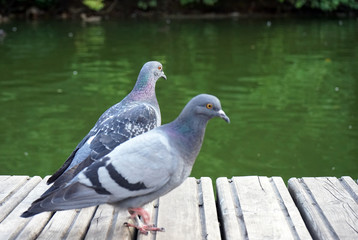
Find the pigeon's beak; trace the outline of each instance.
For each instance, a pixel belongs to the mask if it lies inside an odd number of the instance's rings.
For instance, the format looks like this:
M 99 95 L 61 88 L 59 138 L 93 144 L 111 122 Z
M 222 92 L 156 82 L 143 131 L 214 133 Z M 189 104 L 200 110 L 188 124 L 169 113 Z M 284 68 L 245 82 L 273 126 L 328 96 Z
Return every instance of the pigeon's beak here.
M 219 110 L 218 112 L 218 116 L 223 119 L 228 123 L 230 123 L 230 119 L 229 118 L 225 113 L 223 110 Z
M 167 78 L 165 74 L 164 73 L 163 71 L 160 76 L 161 77 L 163 77 L 166 81 L 167 79 Z

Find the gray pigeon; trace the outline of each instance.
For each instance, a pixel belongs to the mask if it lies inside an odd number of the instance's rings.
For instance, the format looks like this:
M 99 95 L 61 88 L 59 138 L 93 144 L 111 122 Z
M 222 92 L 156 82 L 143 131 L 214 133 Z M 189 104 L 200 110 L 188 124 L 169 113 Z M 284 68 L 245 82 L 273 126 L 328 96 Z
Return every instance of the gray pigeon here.
M 80 172 L 74 179 L 64 186 L 36 200 L 27 211 L 23 213 L 21 217 L 29 217 L 44 211 L 55 211 L 82 208 L 105 203 L 109 203 L 129 210 L 131 217 L 137 220 L 138 225 L 128 224 L 139 229 L 142 234 L 151 231 L 160 231 L 161 229 L 149 224 L 150 218 L 148 213 L 140 207 L 150 202 L 178 187 L 190 174 L 196 158 L 201 148 L 208 120 L 214 117 L 219 117 L 230 123 L 230 120 L 222 109 L 220 102 L 215 96 L 202 94 L 193 98 L 185 107 L 177 119 L 170 123 L 163 125 L 123 143 L 102 158 Z M 142 217 L 144 224 L 139 220 L 138 215 Z
M 162 64 L 156 61 L 151 61 L 144 64 L 140 72 L 136 83 L 132 91 L 120 102 L 114 105 L 103 113 L 94 126 L 78 145 L 60 169 L 49 178 L 48 184 L 54 183 L 46 193 L 48 193 L 71 180 L 76 174 L 95 161 L 100 159 L 111 151 L 116 147 L 127 140 L 161 125 L 161 115 L 155 92 L 155 87 L 157 80 L 161 77 L 166 78 L 163 71 Z

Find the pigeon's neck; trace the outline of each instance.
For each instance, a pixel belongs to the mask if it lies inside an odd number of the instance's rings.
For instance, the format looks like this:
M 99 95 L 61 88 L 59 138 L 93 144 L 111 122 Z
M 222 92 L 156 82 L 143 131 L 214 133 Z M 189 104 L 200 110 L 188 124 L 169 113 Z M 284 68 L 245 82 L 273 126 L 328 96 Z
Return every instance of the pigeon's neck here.
M 140 75 L 131 93 L 130 94 L 132 99 L 135 100 L 145 100 L 156 99 L 155 86 L 156 81 L 155 80 L 153 77 L 146 76 L 142 76 Z
M 206 126 L 208 121 L 204 119 L 191 119 L 190 121 L 186 121 L 183 119 L 178 118 L 174 122 L 170 123 L 169 129 L 170 134 L 174 142 L 182 149 L 183 157 L 189 164 L 193 164 L 197 156 L 200 151 L 203 141 L 205 133 Z

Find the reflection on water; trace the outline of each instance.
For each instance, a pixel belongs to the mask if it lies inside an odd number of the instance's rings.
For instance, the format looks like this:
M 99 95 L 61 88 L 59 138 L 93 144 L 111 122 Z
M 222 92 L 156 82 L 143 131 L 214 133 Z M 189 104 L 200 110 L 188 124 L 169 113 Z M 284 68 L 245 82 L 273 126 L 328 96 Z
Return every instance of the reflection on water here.
M 193 177 L 208 176 L 215 178 L 220 176 L 249 175 L 283 176 L 286 181 L 289 177 L 310 176 L 337 176 L 348 175 L 358 178 L 358 119 L 357 82 L 358 48 L 356 42 L 358 35 L 358 22 L 354 20 L 344 20 L 340 23 L 335 20 L 272 20 L 269 26 L 266 19 L 258 20 L 182 21 L 150 21 L 106 22 L 94 25 L 83 25 L 78 22 L 44 22 L 34 23 L 14 22 L 1 26 L 8 34 L 0 44 L 0 109 L 0 174 L 49 175 L 60 166 L 104 110 L 123 98 L 132 88 L 142 65 L 148 60 L 157 60 L 163 63 L 168 80 L 160 80 L 157 84 L 157 93 L 164 123 L 173 120 L 191 97 L 203 92 L 214 94 L 221 99 L 223 108 L 232 120 L 230 126 L 218 118 L 209 122 L 204 144 L 193 171 Z

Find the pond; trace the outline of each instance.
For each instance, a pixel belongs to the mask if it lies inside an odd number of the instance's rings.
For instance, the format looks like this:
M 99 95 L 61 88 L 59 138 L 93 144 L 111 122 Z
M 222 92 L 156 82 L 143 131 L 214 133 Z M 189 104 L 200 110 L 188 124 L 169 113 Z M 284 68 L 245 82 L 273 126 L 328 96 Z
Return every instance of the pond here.
M 203 146 L 192 172 L 192 176 L 227 177 L 247 175 L 281 176 L 286 180 L 291 177 L 314 176 L 340 176 L 347 175 L 358 179 L 358 20 L 352 19 L 261 19 L 197 20 L 109 20 L 96 24 L 85 24 L 75 21 L 11 22 L 0 27 L 8 33 L 0 42 L 0 174 L 48 175 L 60 167 L 74 148 L 93 126 L 99 116 L 109 107 L 119 101 L 132 89 L 142 65 L 149 60 L 160 60 L 168 79 L 160 79 L 157 84 L 157 97 L 161 108 L 163 124 L 172 121 L 192 97 L 201 93 L 213 94 L 220 98 L 224 110 L 231 119 L 231 125 L 219 119 L 209 121 Z

